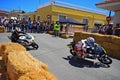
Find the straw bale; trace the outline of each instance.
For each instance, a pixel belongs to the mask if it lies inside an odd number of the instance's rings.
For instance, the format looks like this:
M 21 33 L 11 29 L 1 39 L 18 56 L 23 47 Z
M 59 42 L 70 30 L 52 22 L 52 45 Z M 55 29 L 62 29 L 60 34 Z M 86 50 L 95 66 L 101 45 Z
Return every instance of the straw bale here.
M 14 51 L 18 51 L 16 52 L 22 51 L 26 51 L 25 47 L 17 43 L 14 43 L 10 42 L 6 43 L 4 42 L 5 43 L 0 43 L 0 53 L 5 54 L 3 53 Z
M 27 73 L 23 76 L 22 76 L 17 80 L 58 80 L 54 75 L 49 72 L 45 71 L 46 70 L 42 70 L 40 71 L 36 71 Z
M 114 36 L 112 36 L 112 38 L 111 42 L 114 44 L 120 45 L 120 37 Z
M 82 39 L 87 39 L 85 38 L 91 37 L 95 38 L 96 33 L 95 35 L 95 33 L 83 32 L 75 32 L 75 34 L 73 38 L 73 42 L 74 40 L 75 42 L 76 43 Z
M 10 42 L 6 43 L 1 43 L 0 46 L 1 44 L 0 51 L 0 55 L 2 55 L 3 59 L 5 62 L 6 63 L 8 59 L 7 60 L 7 56 L 9 52 L 13 52 L 13 51 L 17 53 L 17 52 L 22 51 L 26 51 L 26 49 L 21 45 L 17 43 L 13 43 Z
M 3 53 L 2 49 L 2 45 L 0 43 L 0 56 L 2 56 L 2 51 Z
M 119 54 L 120 50 L 120 45 L 112 44 L 114 43 L 103 42 L 102 46 L 103 46 L 109 55 L 113 57 L 120 58 L 120 52 Z
M 103 47 L 108 48 L 108 49 L 117 51 L 120 50 L 120 45 L 115 44 L 106 42 L 103 42 L 102 46 L 103 44 Z
M 54 31 L 48 31 L 48 34 L 54 35 Z
M 63 33 L 63 34 L 60 35 L 61 38 L 68 39 L 69 37 L 69 35 Z
M 112 35 L 105 35 L 96 33 L 92 34 L 94 35 L 96 41 L 99 42 L 107 42 L 111 43 L 112 41 L 111 42 L 112 38 Z
M 113 55 L 111 55 L 115 58 L 120 59 L 120 53 L 119 54 L 120 51 L 119 49 L 119 52 L 114 50 L 113 51 Z
M 2 73 L 2 67 L 3 63 L 2 56 L 0 56 L 0 73 Z
M 2 60 L 2 56 L 0 56 L 0 62 Z
M 84 39 L 83 36 L 84 34 L 81 32 L 75 32 L 73 39 L 74 42 L 76 43 L 82 39 Z
M 28 72 L 35 71 L 39 71 L 43 69 L 47 71 L 48 70 L 47 65 L 41 62 L 36 59 L 33 58 L 27 51 L 25 52 L 26 51 L 22 51 L 17 53 L 15 52 L 9 52 L 8 55 L 7 69 L 7 73 L 8 73 L 10 79 L 13 80 L 18 80 L 19 77 L 27 73 Z
M 4 33 L 5 31 L 5 27 L 4 26 L 0 26 L 0 33 Z
M 2 73 L 2 66 L 0 64 L 0 73 Z

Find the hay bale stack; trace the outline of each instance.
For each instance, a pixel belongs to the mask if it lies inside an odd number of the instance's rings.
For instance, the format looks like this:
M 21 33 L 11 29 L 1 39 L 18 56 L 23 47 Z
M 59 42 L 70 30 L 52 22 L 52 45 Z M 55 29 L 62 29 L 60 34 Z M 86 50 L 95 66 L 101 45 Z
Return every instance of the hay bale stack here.
M 57 80 L 51 73 L 43 70 L 39 71 L 35 71 L 27 73 L 23 76 L 22 76 L 17 80 Z
M 75 40 L 75 44 L 76 43 L 82 39 L 86 39 L 86 38 L 91 36 L 92 37 L 94 36 L 90 34 L 92 33 L 84 32 L 75 32 L 75 34 L 73 40 L 74 42 Z
M 4 26 L 0 26 L 0 33 L 4 33 L 5 31 L 5 27 Z
M 1 63 L 2 59 L 2 56 L 0 56 L 0 73 L 2 73 L 2 61 Z
M 7 67 L 7 71 L 8 75 L 11 80 L 18 80 L 20 76 L 22 76 L 29 72 L 37 71 L 41 71 L 42 69 L 46 71 L 48 71 L 47 65 L 35 59 L 27 52 L 23 51 L 24 52 L 17 52 L 19 53 L 13 52 L 9 52 L 8 57 Z
M 54 31 L 48 31 L 48 34 L 54 35 Z
M 2 73 L 2 56 L 0 56 L 0 73 Z
M 74 42 L 75 40 L 75 44 L 76 43 L 82 39 L 84 39 L 88 37 L 94 37 L 97 43 L 100 44 L 104 49 L 105 47 L 105 49 L 107 52 L 107 54 L 118 59 L 120 59 L 120 37 L 119 37 L 112 35 L 104 35 L 96 33 L 81 32 L 75 32 L 75 34 L 73 40 Z
M 2 43 L 0 44 L 0 52 L 2 56 L 4 56 L 4 59 L 3 60 L 5 60 L 6 69 L 7 71 L 6 71 L 7 73 L 6 74 L 7 75 L 6 78 L 9 78 L 7 80 L 18 80 L 21 76 L 23 76 L 27 74 L 27 76 L 30 76 L 33 75 L 32 77 L 34 78 L 34 80 L 57 80 L 56 77 L 51 73 L 48 71 L 48 68 L 46 64 L 32 57 L 26 50 L 26 49 L 22 46 L 20 44 L 17 44 L 17 43 Z M 21 80 L 31 80 L 31 79 L 24 79 L 23 78 Z M 34 75 L 38 75 L 34 77 Z M 35 74 L 33 75 L 33 73 Z M 43 77 L 45 77 L 43 78 Z M 26 76 L 25 76 L 26 77 Z
M 0 64 L 0 75 L 2 72 L 2 66 Z
M 114 36 L 112 36 L 111 43 L 113 43 L 117 45 L 120 45 L 120 37 Z
M 61 33 L 60 36 L 61 38 L 68 39 L 69 37 L 70 36 L 64 33 Z
M 8 59 L 7 58 L 8 52 L 16 52 L 16 53 L 20 51 L 26 51 L 26 49 L 21 45 L 17 43 L 13 43 L 10 42 L 6 43 L 0 43 L 0 55 L 2 55 L 3 59 L 5 62 L 6 63 Z
M 0 43 L 0 55 L 2 55 L 8 52 L 15 51 L 26 51 L 25 47 L 17 43 L 7 42 L 9 43 L 2 42 L 4 43 Z

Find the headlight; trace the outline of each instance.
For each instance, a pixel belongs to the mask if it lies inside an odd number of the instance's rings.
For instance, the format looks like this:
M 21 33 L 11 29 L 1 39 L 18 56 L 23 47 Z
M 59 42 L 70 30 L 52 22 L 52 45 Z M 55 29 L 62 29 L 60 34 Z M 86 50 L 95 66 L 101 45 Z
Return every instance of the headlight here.
M 32 37 L 32 41 L 34 41 L 34 37 Z

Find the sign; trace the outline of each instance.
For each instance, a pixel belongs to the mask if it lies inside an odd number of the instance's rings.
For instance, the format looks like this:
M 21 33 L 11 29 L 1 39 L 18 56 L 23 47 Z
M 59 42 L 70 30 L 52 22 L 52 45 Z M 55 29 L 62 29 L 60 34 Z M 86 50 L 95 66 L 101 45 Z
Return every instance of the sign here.
M 47 19 L 50 19 L 51 17 L 51 15 L 47 15 Z
M 107 18 L 106 16 L 106 21 L 109 22 L 111 21 L 111 17 L 109 15 Z

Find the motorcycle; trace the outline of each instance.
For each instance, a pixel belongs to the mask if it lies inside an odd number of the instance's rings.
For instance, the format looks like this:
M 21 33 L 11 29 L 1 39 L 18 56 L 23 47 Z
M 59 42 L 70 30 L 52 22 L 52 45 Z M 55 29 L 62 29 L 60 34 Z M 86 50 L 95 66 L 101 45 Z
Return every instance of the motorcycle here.
M 27 47 L 31 46 L 35 49 L 38 49 L 39 47 L 37 43 L 35 43 L 34 38 L 32 35 L 22 32 L 19 32 L 19 36 L 17 36 L 19 37 L 13 36 L 13 32 L 11 36 L 8 36 L 8 37 L 11 41 L 12 42 L 16 42 L 22 45 L 26 48 L 29 48 Z
M 87 53 L 84 58 L 97 59 L 102 63 L 108 65 L 112 63 L 112 59 L 107 55 L 105 49 L 103 49 L 100 45 L 96 43 L 95 46 L 86 46 Z M 77 56 L 77 57 L 81 58 L 80 55 L 78 55 L 75 51 L 75 44 L 76 43 L 72 42 L 71 43 L 67 45 L 70 50 L 70 52 L 73 56 Z

